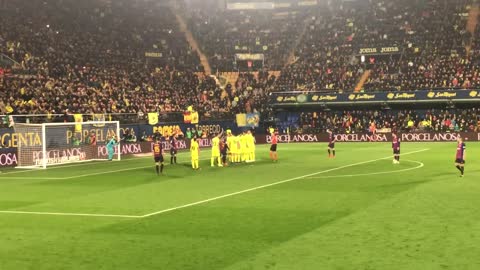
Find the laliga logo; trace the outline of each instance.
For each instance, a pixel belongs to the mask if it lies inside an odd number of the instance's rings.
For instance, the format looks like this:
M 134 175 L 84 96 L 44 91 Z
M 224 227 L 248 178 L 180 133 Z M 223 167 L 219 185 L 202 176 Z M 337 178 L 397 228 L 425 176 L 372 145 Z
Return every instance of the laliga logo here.
M 278 98 L 277 96 L 277 101 L 280 102 L 282 102 L 284 98 L 282 97 L 284 96 L 279 96 Z
M 432 98 L 436 97 L 435 96 L 435 93 L 433 92 L 429 92 L 427 95 L 427 97 Z
M 356 97 L 356 95 L 354 94 L 350 94 L 348 97 L 349 100 L 354 100 Z
M 472 90 L 469 94 L 470 97 L 477 97 L 478 95 L 478 91 Z
M 307 96 L 303 94 L 301 94 L 297 96 L 297 102 L 302 103 L 306 102 L 307 100 Z
M 393 99 L 395 96 L 395 94 L 393 93 L 388 93 L 387 96 L 388 99 Z

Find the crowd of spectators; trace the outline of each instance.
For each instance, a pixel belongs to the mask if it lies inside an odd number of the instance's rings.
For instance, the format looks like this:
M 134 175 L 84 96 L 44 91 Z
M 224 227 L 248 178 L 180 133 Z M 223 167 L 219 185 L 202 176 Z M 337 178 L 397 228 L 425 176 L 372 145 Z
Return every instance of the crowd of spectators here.
M 357 25 L 355 18 L 362 18 L 366 13 L 352 7 L 351 9 L 343 6 L 344 2 L 338 1 L 332 1 L 315 10 L 309 10 L 306 15 L 308 19 L 302 41 L 298 45 L 295 52 L 296 61 L 288 65 L 283 69 L 277 84 L 279 89 L 290 91 L 298 90 L 305 91 L 320 91 L 324 90 L 351 91 L 355 86 L 358 79 L 363 73 L 366 67 L 354 56 L 355 52 L 355 42 L 354 37 L 358 29 L 361 25 Z
M 406 34 L 401 45 L 404 49 L 402 56 L 398 58 L 380 59 L 373 66 L 372 73 L 369 80 L 365 85 L 365 90 L 390 89 L 406 90 L 411 89 L 460 88 L 471 88 L 480 86 L 478 51 L 474 49 L 469 52 L 465 49 L 470 45 L 472 35 L 466 29 L 468 15 L 469 1 L 440 1 L 428 3 L 422 6 L 405 5 L 404 10 L 408 10 L 408 17 L 393 16 L 393 20 L 406 21 L 402 26 Z
M 468 55 L 466 49 L 471 40 L 471 35 L 465 30 L 471 1 L 466 0 L 456 1 L 419 1 L 415 0 L 397 1 L 370 0 L 368 5 L 354 1 L 350 2 L 334 1 L 325 9 L 321 9 L 313 16 L 303 40 L 297 50 L 298 60 L 283 71 L 278 83 L 282 88 L 290 90 L 315 91 L 323 90 L 352 91 L 366 69 L 371 70 L 370 76 L 363 86 L 365 91 L 430 89 L 441 88 L 471 88 L 480 86 L 478 48 L 474 46 Z M 395 47 L 400 50 L 392 54 L 367 55 L 362 63 L 360 48 L 380 48 L 383 47 Z
M 72 113 L 118 113 L 181 112 L 191 105 L 204 115 L 214 112 L 225 112 L 229 110 L 229 102 L 226 97 L 222 99 L 222 91 L 212 77 L 196 75 L 203 70 L 200 64 L 198 55 L 191 49 L 183 33 L 180 33 L 173 11 L 155 1 L 107 1 L 87 0 L 83 1 L 65 0 L 44 1 L 40 0 L 21 0 L 2 4 L 0 8 L 0 53 L 18 62 L 22 70 L 10 76 L 0 76 L 0 114 L 36 114 L 63 113 L 68 110 Z
M 409 132 L 434 131 L 439 132 L 480 131 L 480 109 L 471 108 L 469 109 L 454 109 L 408 110 L 368 110 L 316 112 L 301 113 L 298 118 L 298 123 L 294 126 L 292 131 L 307 133 L 312 133 L 325 132 L 328 127 L 338 133 L 370 133 L 385 129 L 395 132 Z
M 302 13 L 295 11 L 282 12 L 267 10 L 254 10 L 244 11 L 203 8 L 191 10 L 188 14 L 189 18 L 189 26 L 193 34 L 199 42 L 203 50 L 207 55 L 213 70 L 227 71 L 240 70 L 248 70 L 247 60 L 235 61 L 235 54 L 261 54 L 265 55 L 265 60 L 252 61 L 251 68 L 256 70 L 255 66 L 262 68 L 262 66 L 272 70 L 280 70 L 283 66 L 301 31 L 303 20 Z
M 269 75 L 268 71 L 264 70 L 257 74 L 249 73 L 241 73 L 238 78 L 235 84 L 235 93 L 233 97 L 233 103 L 234 107 L 232 109 L 237 113 L 242 113 L 244 109 L 248 113 L 258 113 L 265 114 L 268 110 L 268 93 L 272 90 L 276 77 L 273 75 Z
M 272 70 L 282 70 L 281 75 L 276 82 L 276 90 L 297 91 L 353 91 L 365 71 L 370 70 L 370 75 L 364 85 L 364 91 L 385 90 L 402 90 L 448 88 L 471 88 L 480 86 L 479 65 L 478 27 L 473 38 L 466 28 L 469 13 L 473 0 L 448 1 L 444 0 L 410 0 L 400 1 L 370 0 L 366 1 L 322 1 L 314 8 L 297 8 L 266 10 L 237 10 L 213 9 L 208 5 L 203 5 L 188 12 L 190 28 L 209 58 L 214 70 L 228 71 L 241 69 L 238 63 L 234 63 L 234 53 L 263 53 L 266 59 L 264 68 Z M 399 48 L 390 53 L 382 53 L 366 54 L 362 62 L 360 48 Z M 290 52 L 294 52 L 294 59 L 289 58 Z M 252 66 L 249 70 L 256 70 L 257 66 Z

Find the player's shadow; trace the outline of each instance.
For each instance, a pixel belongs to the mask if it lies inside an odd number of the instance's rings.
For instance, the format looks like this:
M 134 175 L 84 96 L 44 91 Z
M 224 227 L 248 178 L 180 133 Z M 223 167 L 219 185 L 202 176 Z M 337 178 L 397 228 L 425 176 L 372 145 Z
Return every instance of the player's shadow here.
M 143 171 L 147 173 L 151 173 L 152 175 L 152 177 L 147 180 L 169 180 L 182 178 L 182 176 L 174 174 L 171 173 L 171 170 L 164 169 L 164 171 L 162 174 L 158 175 L 156 173 L 155 169 L 147 168 L 143 169 Z
M 447 173 L 443 172 L 435 173 L 424 176 L 424 177 L 430 179 L 428 180 L 433 181 L 444 180 L 443 178 L 451 179 L 452 175 L 456 175 L 460 173 L 459 172 L 456 168 L 453 168 L 451 173 Z M 470 171 L 473 172 L 475 171 Z
M 418 185 L 432 181 L 430 180 L 419 180 L 417 181 L 408 181 L 396 183 L 388 184 L 384 184 L 375 186 L 375 188 L 386 188 L 403 187 L 408 187 L 414 185 Z

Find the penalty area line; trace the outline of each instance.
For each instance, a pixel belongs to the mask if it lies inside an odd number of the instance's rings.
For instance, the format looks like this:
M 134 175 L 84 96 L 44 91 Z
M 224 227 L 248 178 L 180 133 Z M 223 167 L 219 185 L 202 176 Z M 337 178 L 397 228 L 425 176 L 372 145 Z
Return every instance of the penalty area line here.
M 391 158 L 391 156 L 387 156 L 389 157 L 385 157 L 366 161 L 354 163 L 333 168 L 317 172 L 296 177 L 272 183 L 251 188 L 219 196 L 195 202 L 183 205 L 162 210 L 143 215 L 142 217 L 144 218 L 162 214 L 193 206 L 194 206 L 218 200 L 225 198 L 234 196 L 262 189 L 269 187 L 278 185 L 302 179 L 307 179 L 310 177 L 329 172 L 360 165 L 374 162 Z M 430 149 L 423 149 L 415 151 L 409 152 L 401 155 L 404 156 L 427 151 Z
M 418 164 L 418 165 L 414 167 L 397 170 L 386 171 L 380 172 L 368 173 L 356 174 L 342 175 L 322 176 L 317 176 L 309 177 L 306 179 L 319 179 L 338 178 L 349 177 L 368 176 L 377 175 L 388 174 L 397 173 L 414 170 L 424 167 L 424 163 L 417 161 L 409 160 L 405 160 L 402 162 L 407 162 L 414 163 Z

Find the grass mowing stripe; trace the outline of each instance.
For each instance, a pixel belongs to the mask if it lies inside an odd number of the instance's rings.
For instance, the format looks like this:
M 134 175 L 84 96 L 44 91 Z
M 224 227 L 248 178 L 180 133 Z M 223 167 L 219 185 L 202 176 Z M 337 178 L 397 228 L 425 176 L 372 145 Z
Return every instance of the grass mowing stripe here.
M 68 168 L 73 167 L 73 168 L 78 167 L 95 165 L 100 164 L 105 164 L 107 160 L 103 161 L 95 160 L 90 161 L 92 162 L 86 162 L 71 164 L 67 164 L 47 167 L 45 170 L 41 168 L 29 169 L 14 169 L 15 171 L 0 172 L 0 179 L 5 175 L 15 174 L 28 173 L 36 170 L 41 171 L 48 171 L 58 169 Z M 301 151 L 309 150 L 318 151 L 318 149 L 309 149 L 312 147 L 311 144 L 295 143 L 291 143 L 296 146 L 293 148 L 289 146 L 289 143 L 281 143 L 281 150 L 298 150 L 299 145 L 301 148 L 305 147 L 308 149 L 302 149 Z M 151 158 L 151 155 L 147 155 L 149 156 L 130 158 L 124 158 L 119 161 L 115 161 L 115 163 L 120 162 L 136 160 L 141 160 Z M 348 151 L 367 150 L 371 150 L 372 148 L 370 145 L 369 147 L 359 148 L 353 148 Z M 188 149 L 178 153 L 179 156 L 188 155 L 189 153 Z M 257 149 L 262 148 L 266 148 L 270 146 L 267 143 L 262 145 L 256 145 Z M 207 148 L 203 148 L 201 152 L 211 152 L 211 149 Z M 30 179 L 28 178 L 12 178 L 8 177 L 8 179 Z M 54 180 L 56 179 L 50 178 L 42 178 L 45 180 Z M 320 145 L 323 147 L 324 143 L 318 143 L 314 145 Z
M 386 157 L 350 164 L 329 169 L 309 174 L 288 179 L 264 185 L 259 186 L 252 188 L 215 197 L 191 203 L 179 206 L 158 211 L 143 215 L 127 215 L 105 214 L 74 213 L 48 212 L 44 212 L 16 211 L 12 210 L 8 211 L 0 211 L 0 213 L 7 214 L 53 215 L 58 216 L 73 216 L 96 217 L 104 217 L 127 218 L 144 218 L 153 216 L 193 206 L 198 205 L 217 200 L 265 188 L 289 182 L 302 179 L 307 179 L 312 176 L 341 169 L 355 166 L 370 163 L 377 161 L 387 159 L 392 157 L 390 156 Z M 404 155 L 408 155 L 426 151 L 430 149 L 424 149 L 405 153 Z M 103 172 L 100 174 L 108 173 L 110 172 Z M 134 169 L 133 167 L 128 170 Z M 202 160 L 208 160 L 207 158 Z
M 51 170 L 75 167 L 87 166 L 99 164 L 104 164 L 109 161 L 107 160 L 103 161 L 93 160 L 90 162 L 82 162 L 74 164 L 64 165 L 60 165 L 48 167 L 45 170 Z M 17 174 L 31 172 L 36 170 L 40 171 L 44 171 L 44 170 L 43 168 L 34 168 L 32 169 L 20 169 L 20 171 L 16 171 L 2 172 L 1 175 Z M 115 163 L 117 162 L 130 161 L 133 159 L 128 158 L 130 159 L 122 159 L 119 161 L 115 161 Z M 139 157 L 134 159 L 133 160 L 147 159 L 146 158 L 148 157 Z
M 142 217 L 149 217 L 181 209 L 202 204 L 213 201 L 233 196 L 249 192 L 258 190 L 277 185 L 298 180 L 303 179 L 317 175 L 341 169 L 355 166 L 374 162 L 391 158 L 391 156 L 387 156 L 389 157 L 385 157 L 377 159 L 365 161 L 337 167 L 313 173 L 292 178 L 252 188 L 215 197 L 183 205 L 158 211 L 143 215 Z M 428 149 L 423 149 L 421 150 L 414 151 L 403 154 L 403 156 L 422 152 L 430 150 Z
M 129 215 L 125 215 L 105 214 L 97 214 L 77 213 L 66 213 L 46 212 L 40 212 L 20 211 L 10 211 L 4 210 L 6 211 L 0 211 L 0 213 L 9 214 L 20 214 L 41 215 L 45 215 L 66 216 L 76 216 L 97 217 L 106 217 L 125 218 L 141 218 L 144 216 Z
M 70 164 L 60 165 L 48 167 L 45 170 L 49 171 L 50 170 L 67 168 L 74 167 L 89 166 L 99 164 L 105 164 L 109 161 L 107 160 L 101 161 L 95 160 L 90 161 L 92 162 L 82 162 L 74 164 Z M 18 171 L 0 172 L 0 179 L 4 175 L 16 174 L 25 173 L 31 172 L 36 170 L 40 171 L 44 171 L 44 169 L 40 168 L 35 168 L 33 169 L 24 169 L 20 171 Z M 137 160 L 141 160 L 149 158 L 152 158 L 152 154 L 148 155 L 149 156 L 130 158 L 122 159 L 119 161 L 114 161 L 114 163 L 128 161 Z M 189 154 L 189 152 L 187 151 L 183 151 L 178 153 L 179 156 L 184 156 L 181 154 Z M 212 150 L 203 150 L 206 152 L 210 152 Z
M 10 171 L 4 172 L 0 171 L 0 178 L 15 179 L 30 179 L 30 177 L 2 177 L 6 175 L 16 174 L 29 173 L 33 171 L 48 171 L 58 169 L 69 168 L 73 167 L 74 168 L 85 166 L 90 166 L 100 164 L 106 164 L 107 160 L 101 161 L 97 160 L 93 160 L 90 162 L 84 162 L 72 164 L 67 164 L 47 167 L 46 169 L 39 168 L 29 169 L 13 169 L 16 171 Z M 122 159 L 119 161 L 115 161 L 114 164 L 118 162 L 143 160 L 153 157 L 150 155 L 146 156 Z M 297 150 L 297 148 L 290 148 L 288 143 L 281 143 L 282 150 Z M 181 151 L 176 155 L 181 156 L 190 154 L 188 150 L 183 150 L 185 151 Z M 367 147 L 365 148 L 351 149 L 348 151 L 365 150 L 371 150 L 373 147 Z M 65 178 L 47 178 L 38 178 L 36 179 L 49 180 L 60 180 Z M 256 148 L 266 148 L 270 146 L 266 144 L 261 145 L 257 145 Z M 210 153 L 212 149 L 206 148 L 201 151 Z M 291 143 L 296 145 L 296 147 L 301 146 L 308 145 L 306 144 Z M 310 150 L 314 151 L 318 151 L 318 149 L 304 149 L 300 151 Z M 316 145 L 323 145 L 323 143 L 319 143 Z M 307 148 L 311 148 L 310 144 Z
M 113 173 L 123 172 L 127 171 L 131 171 L 148 168 L 154 168 L 155 165 L 150 165 L 148 166 L 134 167 L 130 168 L 114 170 L 98 172 L 96 173 L 92 173 L 79 175 L 64 177 L 35 177 L 34 178 L 38 180 L 64 180 L 81 178 L 90 176 L 94 176 Z M 7 176 L 8 177 L 0 177 L 0 179 L 16 179 L 20 180 L 25 179 L 32 179 L 33 177 L 11 177 Z M 206 158 L 204 159 L 198 159 L 201 161 L 210 160 L 210 158 Z M 180 162 L 177 164 L 187 164 L 191 162 L 189 162 Z M 164 164 L 165 166 L 172 165 L 167 163 L 168 164 Z
M 131 168 L 123 169 L 107 171 L 94 173 L 79 175 L 68 177 L 63 178 L 62 180 L 79 178 L 91 176 L 101 175 L 106 174 L 122 172 L 148 168 L 154 168 L 155 165 L 151 165 L 147 166 L 135 167 Z M 210 158 L 206 158 L 204 159 L 198 159 L 201 161 L 210 160 Z M 191 162 L 189 162 L 180 162 L 177 164 L 187 164 Z M 166 163 L 165 166 L 170 164 Z

